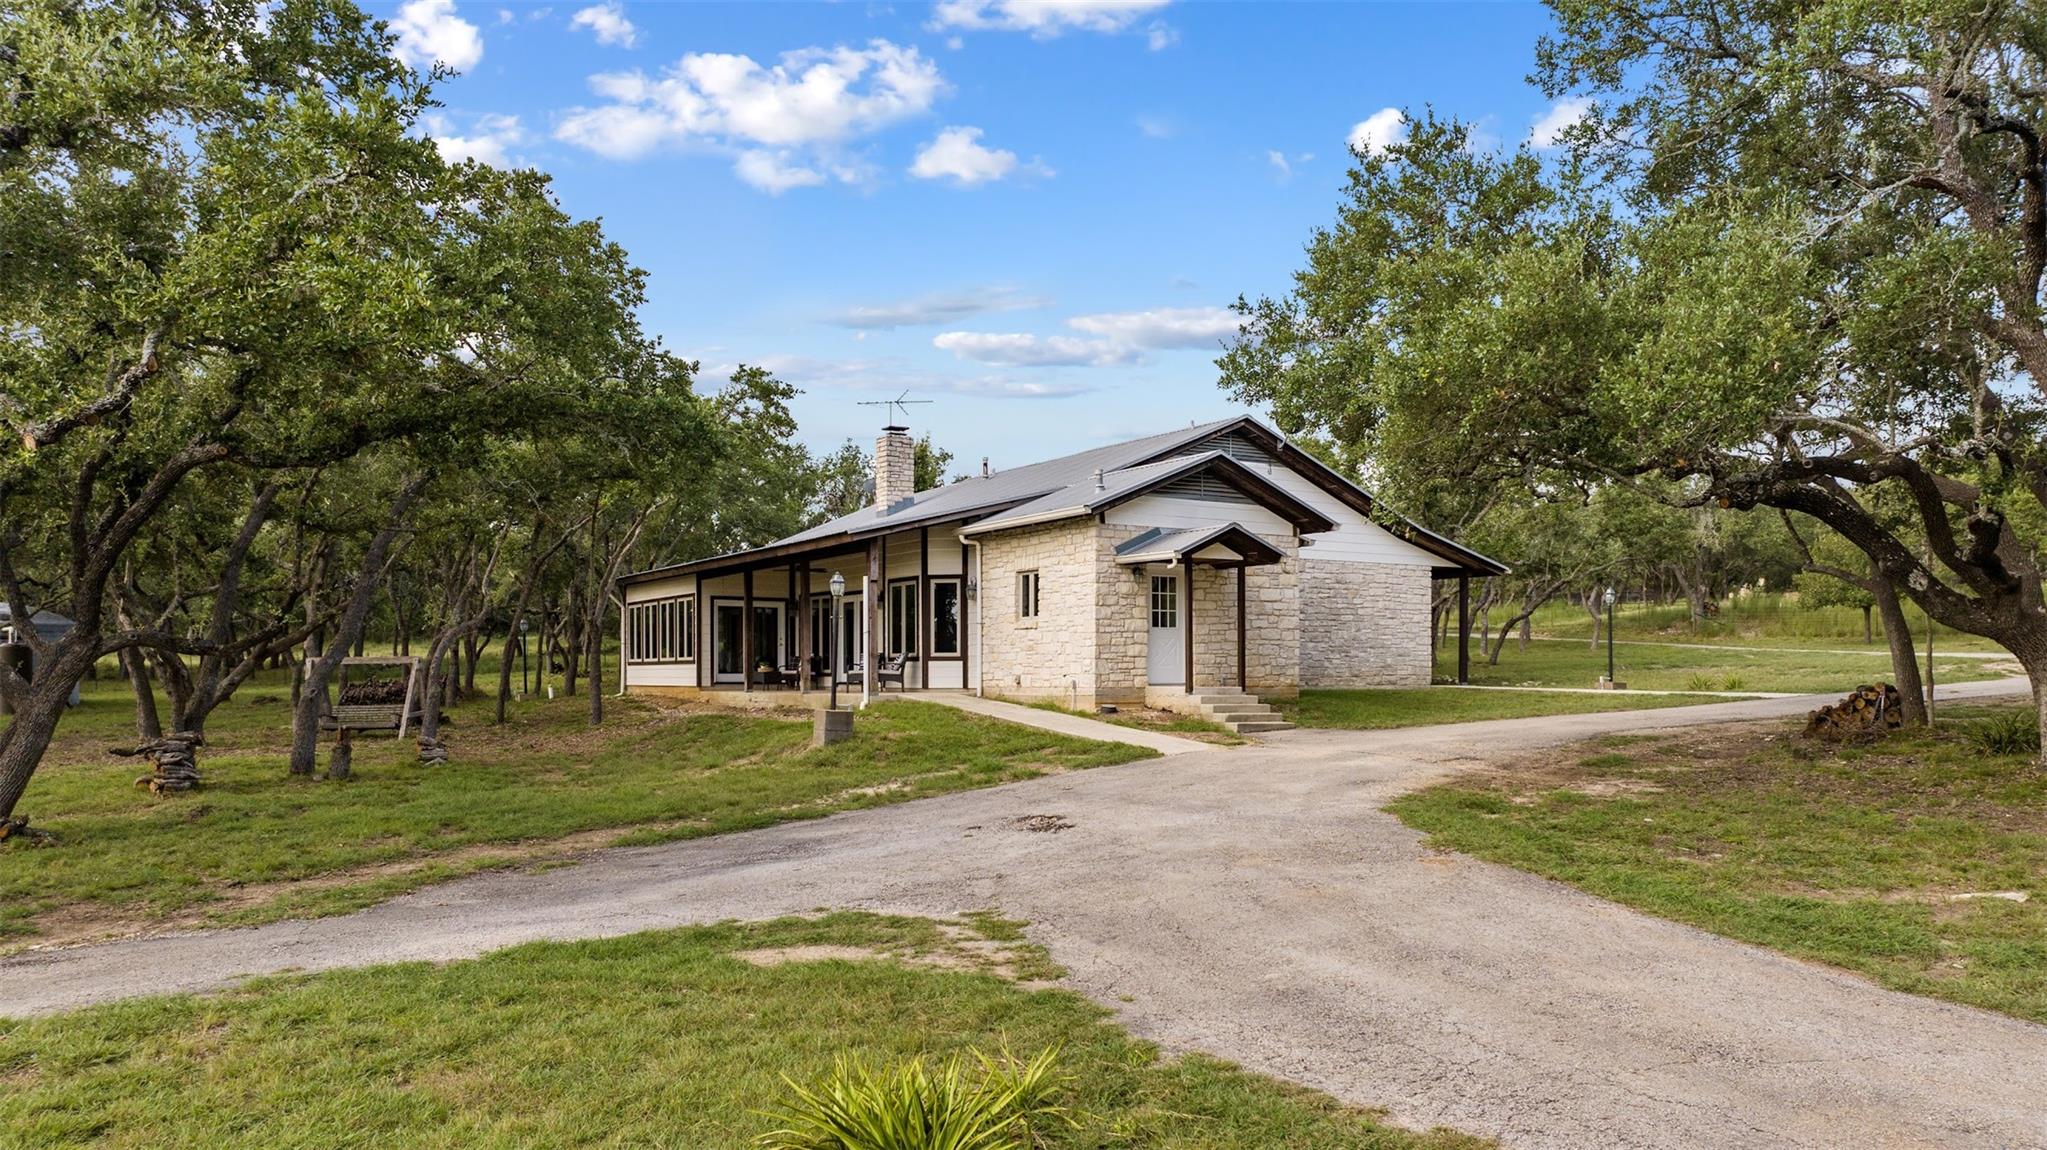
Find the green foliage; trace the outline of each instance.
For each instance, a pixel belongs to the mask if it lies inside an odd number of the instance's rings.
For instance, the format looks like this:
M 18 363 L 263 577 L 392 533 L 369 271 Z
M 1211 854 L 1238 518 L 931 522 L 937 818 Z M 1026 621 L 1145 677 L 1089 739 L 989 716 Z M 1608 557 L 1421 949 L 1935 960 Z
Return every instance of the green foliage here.
M 2003 755 L 2037 754 L 2041 749 L 2041 735 L 2038 712 L 2029 710 L 2005 709 L 1987 718 L 1974 721 L 1964 727 L 1965 734 L 1971 743 L 1986 754 Z
M 793 1100 L 773 1118 L 784 1126 L 760 1136 L 756 1143 L 767 1150 L 1024 1150 L 1036 1142 L 1033 1130 L 1072 1120 L 1056 1101 L 1071 1079 L 1057 1069 L 1057 1051 L 1049 1047 L 1025 1063 L 1005 1052 L 999 1059 L 974 1050 L 975 1071 L 957 1054 L 935 1069 L 921 1056 L 890 1067 L 872 1068 L 857 1058 L 842 1056 L 824 1081 L 811 1088 L 789 1081 Z

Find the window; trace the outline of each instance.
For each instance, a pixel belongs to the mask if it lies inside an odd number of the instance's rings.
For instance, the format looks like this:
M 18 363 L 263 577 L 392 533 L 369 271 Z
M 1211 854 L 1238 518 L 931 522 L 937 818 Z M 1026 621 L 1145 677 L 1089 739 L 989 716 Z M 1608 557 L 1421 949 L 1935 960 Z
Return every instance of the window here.
M 1171 629 L 1177 627 L 1177 601 L 1178 579 L 1173 576 L 1152 576 L 1150 583 L 1149 607 L 1150 611 L 1150 627 L 1154 629 Z
M 917 585 L 913 580 L 891 584 L 887 590 L 886 653 L 892 656 L 899 655 L 915 657 L 918 651 L 918 634 Z
M 627 611 L 627 659 L 632 662 L 693 662 L 695 657 L 697 632 L 695 595 L 691 595 L 629 604 Z
M 1019 573 L 1017 577 L 1017 614 L 1019 618 L 1036 618 L 1039 613 L 1039 572 L 1033 570 Z
M 962 631 L 960 610 L 961 602 L 961 585 L 958 579 L 936 579 L 930 583 L 933 617 L 930 648 L 933 657 L 957 657 L 961 654 L 960 639 Z

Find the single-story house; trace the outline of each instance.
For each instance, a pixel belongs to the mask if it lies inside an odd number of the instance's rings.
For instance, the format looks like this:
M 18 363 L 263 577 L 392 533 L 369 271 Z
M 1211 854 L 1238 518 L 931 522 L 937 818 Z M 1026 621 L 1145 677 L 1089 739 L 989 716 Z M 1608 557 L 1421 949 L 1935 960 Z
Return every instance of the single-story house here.
M 862 698 L 884 689 L 962 690 L 1082 708 L 1141 703 L 1174 709 L 1201 688 L 1241 688 L 1261 697 L 1291 697 L 1303 687 L 1420 686 L 1430 682 L 1432 579 L 1504 574 L 1501 563 L 1376 508 L 1369 494 L 1252 417 L 1240 416 L 1082 452 L 914 491 L 912 440 L 903 426 L 886 427 L 876 444 L 872 505 L 762 547 L 623 576 L 624 689 L 632 693 L 689 695 L 722 690 L 825 689 L 834 680 Z M 836 574 L 846 590 L 835 611 L 829 588 Z

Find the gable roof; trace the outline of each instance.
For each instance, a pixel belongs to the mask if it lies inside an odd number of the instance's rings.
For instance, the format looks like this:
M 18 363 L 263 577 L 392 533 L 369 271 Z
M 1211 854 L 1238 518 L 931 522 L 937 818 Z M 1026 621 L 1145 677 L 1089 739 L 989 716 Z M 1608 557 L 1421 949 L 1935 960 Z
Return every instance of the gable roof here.
M 945 523 L 1010 518 L 1028 504 L 1045 500 L 1042 510 L 1051 511 L 1061 501 L 1093 495 L 1094 472 L 1122 474 L 1128 484 L 1141 484 L 1153 469 L 1206 466 L 1210 456 L 1219 456 L 1247 481 L 1258 483 L 1326 524 L 1326 519 L 1218 450 L 1181 456 L 1188 447 L 1239 432 L 1266 452 L 1403 539 L 1443 559 L 1449 567 L 1481 574 L 1505 574 L 1506 566 L 1399 517 L 1389 519 L 1375 511 L 1371 496 L 1310 454 L 1299 449 L 1252 417 L 1239 416 L 1099 447 L 932 488 L 885 508 L 864 507 L 760 547 L 656 568 L 620 577 L 620 585 L 815 553 L 902 530 Z
M 1335 523 L 1222 452 L 1213 450 L 1100 473 L 1100 487 L 1093 476 L 976 522 L 961 533 L 969 535 L 1094 514 L 1191 474 L 1212 473 L 1309 533 L 1332 530 Z
M 1255 533 L 1235 522 L 1210 527 L 1176 529 L 1152 528 L 1118 545 L 1114 550 L 1119 565 L 1139 565 L 1185 559 L 1212 545 L 1219 544 L 1237 553 L 1240 559 L 1253 566 L 1280 562 L 1281 554 Z

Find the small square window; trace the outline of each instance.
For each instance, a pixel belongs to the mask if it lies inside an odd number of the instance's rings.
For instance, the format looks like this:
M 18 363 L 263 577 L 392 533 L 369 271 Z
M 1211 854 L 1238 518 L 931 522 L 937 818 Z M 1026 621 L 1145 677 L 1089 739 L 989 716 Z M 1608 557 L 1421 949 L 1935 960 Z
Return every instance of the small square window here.
M 1019 572 L 1017 586 L 1017 614 L 1019 618 L 1036 618 L 1039 613 L 1039 572 L 1034 571 Z

